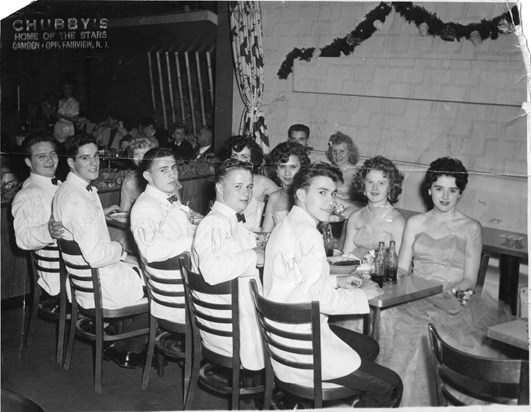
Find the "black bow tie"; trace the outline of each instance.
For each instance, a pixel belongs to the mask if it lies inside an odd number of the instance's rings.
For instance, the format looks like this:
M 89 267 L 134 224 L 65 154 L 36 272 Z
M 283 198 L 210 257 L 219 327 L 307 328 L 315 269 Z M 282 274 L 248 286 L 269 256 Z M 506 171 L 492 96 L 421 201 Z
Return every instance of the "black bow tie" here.
M 171 196 L 166 199 L 172 204 L 177 201 L 178 201 L 178 199 L 177 194 L 176 196 L 175 194 Z
M 90 192 L 93 191 L 93 186 L 89 184 L 86 186 L 86 190 Z
M 239 222 L 246 223 L 245 215 L 242 213 L 236 213 L 237 221 Z
M 53 185 L 57 185 L 58 183 L 58 179 L 55 177 L 51 179 L 51 181 Z

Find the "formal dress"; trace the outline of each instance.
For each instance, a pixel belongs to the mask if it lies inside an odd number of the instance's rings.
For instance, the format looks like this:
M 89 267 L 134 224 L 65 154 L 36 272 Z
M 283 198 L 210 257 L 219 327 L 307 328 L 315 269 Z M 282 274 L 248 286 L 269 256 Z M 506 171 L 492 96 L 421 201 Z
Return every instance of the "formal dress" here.
M 103 210 L 96 188 L 91 186 L 87 190 L 87 182 L 70 171 L 66 180 L 58 189 L 53 200 L 53 211 L 55 220 L 60 221 L 65 229 L 62 237 L 68 240 L 74 240 L 81 250 L 83 257 L 72 256 L 64 254 L 63 258 L 74 264 L 83 264 L 88 263 L 91 267 L 99 268 L 103 308 L 114 309 L 145 302 L 142 279 L 133 267 L 123 262 L 126 256 L 122 246 L 119 242 L 111 241 L 107 227 Z M 85 308 L 94 308 L 93 296 L 80 292 L 76 296 L 79 304 Z
M 148 184 L 145 190 L 136 201 L 131 211 L 131 230 L 141 255 L 148 263 L 163 261 L 176 256 L 186 251 L 190 252 L 195 227 L 188 218 L 186 208 L 177 200 L 171 202 L 167 199 L 173 195 L 162 192 L 153 186 Z M 151 301 L 151 314 L 156 317 L 181 323 L 185 321 L 185 309 L 170 308 Z M 181 278 L 181 270 L 165 270 L 149 269 L 156 277 L 170 279 Z M 184 303 L 184 298 L 162 296 L 153 291 L 155 297 L 161 300 L 178 303 Z M 169 285 L 157 284 L 157 287 L 169 291 L 183 292 L 183 285 Z
M 381 313 L 380 354 L 378 362 L 396 371 L 404 382 L 404 393 L 402 406 L 435 406 L 435 395 L 433 391 L 433 374 L 428 340 L 427 323 L 434 323 L 438 331 L 449 344 L 465 352 L 486 356 L 502 357 L 502 355 L 488 344 L 486 336 L 488 327 L 511 319 L 508 308 L 501 305 L 485 293 L 472 295 L 466 306 L 461 306 L 453 296 L 442 294 L 384 310 Z M 413 276 L 442 282 L 445 291 L 450 289 L 464 278 L 465 252 L 465 239 L 457 233 L 451 233 L 436 240 L 424 232 L 416 236 L 413 245 Z
M 43 257 L 57 258 L 60 253 L 53 251 L 39 250 L 47 246 L 56 246 L 56 242 L 51 236 L 47 225 L 51 216 L 52 200 L 58 186 L 53 184 L 51 178 L 32 173 L 24 182 L 21 189 L 17 193 L 12 202 L 12 212 L 14 219 L 14 227 L 17 246 L 23 250 L 37 250 L 39 255 Z M 57 274 L 39 271 L 38 284 L 50 295 L 57 295 L 60 291 L 60 280 Z M 58 263 L 42 261 L 40 265 L 44 268 L 58 268 Z
M 216 200 L 211 210 L 198 226 L 193 243 L 193 254 L 195 270 L 199 269 L 206 282 L 212 285 L 218 284 L 238 278 L 239 291 L 240 319 L 240 334 L 243 340 L 240 351 L 241 362 L 244 368 L 250 370 L 261 370 L 264 366 L 263 351 L 260 333 L 249 283 L 251 279 L 255 279 L 261 289 L 258 269 L 256 268 L 257 256 L 253 249 L 256 245 L 255 235 L 246 228 L 242 222 L 238 222 L 235 210 Z M 232 356 L 232 347 L 230 338 L 218 336 L 202 332 L 203 343 L 213 351 L 228 356 Z M 228 303 L 224 297 L 210 297 L 213 302 Z
M 342 173 L 344 182 L 340 185 L 338 185 L 337 193 L 337 197 L 346 200 L 350 201 L 352 198 L 353 187 L 352 184 L 357 168 L 356 166 L 351 164 L 352 163 L 347 163 L 347 165 L 339 168 Z
M 75 127 L 74 123 L 68 120 L 60 118 L 62 119 L 58 119 L 54 126 L 54 136 L 58 142 L 64 142 L 67 138 L 75 134 Z M 79 115 L 79 102 L 73 97 L 66 99 L 61 99 L 58 104 L 58 108 L 57 113 L 59 114 L 66 115 L 70 117 L 74 117 Z

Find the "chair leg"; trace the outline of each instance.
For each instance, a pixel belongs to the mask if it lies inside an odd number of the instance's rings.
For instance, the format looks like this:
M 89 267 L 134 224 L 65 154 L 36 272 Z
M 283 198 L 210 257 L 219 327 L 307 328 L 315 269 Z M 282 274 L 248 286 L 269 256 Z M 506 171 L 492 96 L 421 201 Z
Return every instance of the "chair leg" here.
M 68 370 L 72 355 L 76 332 L 76 325 L 78 317 L 78 309 L 77 305 L 74 301 L 72 304 L 72 309 L 70 323 L 70 329 L 67 343 L 67 347 L 65 356 L 64 365 L 63 364 L 64 369 Z
M 146 359 L 143 372 L 141 389 L 144 390 L 147 388 L 149 379 L 151 364 L 153 358 L 155 345 L 156 331 L 156 322 L 152 316 L 150 316 L 150 328 L 148 340 L 148 347 L 147 352 Z
M 273 391 L 274 381 L 274 377 L 271 369 L 266 367 L 265 375 L 264 390 L 264 398 L 262 410 L 270 410 L 271 408 L 272 397 Z
M 66 297 L 66 293 L 61 293 L 60 297 L 59 312 L 59 318 L 57 340 L 57 344 L 56 363 L 59 367 L 63 365 L 64 349 L 65 338 L 66 320 L 67 315 L 66 312 L 67 301 Z
M 231 410 L 235 410 L 233 409 L 239 410 L 239 406 L 240 384 L 240 369 L 238 368 L 232 368 L 232 389 L 231 406 Z
M 30 348 L 35 330 L 36 321 L 38 314 L 39 305 L 40 299 L 40 288 L 38 285 L 34 288 L 32 300 L 31 311 L 30 315 L 28 318 L 25 328 L 24 340 L 23 345 L 23 350 L 26 350 Z
M 201 343 L 194 339 L 192 368 L 188 392 L 186 396 L 186 400 L 185 407 L 186 410 L 191 409 L 193 403 L 195 390 L 198 384 L 199 373 L 201 360 Z
M 95 325 L 96 332 L 95 347 L 95 366 L 94 385 L 94 389 L 96 393 L 101 393 L 102 389 L 102 375 L 103 353 L 103 343 L 104 339 L 103 334 L 103 320 L 100 316 L 96 316 Z
M 183 409 L 185 409 L 187 404 L 190 398 L 190 403 L 193 402 L 193 398 L 195 390 L 191 390 L 190 379 L 191 381 L 192 365 L 192 343 L 191 332 L 187 332 L 185 335 L 185 352 L 184 367 L 183 390 Z

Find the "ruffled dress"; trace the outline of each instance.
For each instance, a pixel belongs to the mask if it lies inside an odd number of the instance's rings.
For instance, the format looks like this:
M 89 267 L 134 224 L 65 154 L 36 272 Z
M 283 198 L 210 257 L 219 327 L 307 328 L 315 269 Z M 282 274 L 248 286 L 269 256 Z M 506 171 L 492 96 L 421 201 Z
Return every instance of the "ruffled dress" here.
M 486 335 L 488 327 L 511 320 L 511 315 L 508 306 L 501 304 L 486 294 L 475 293 L 465 306 L 461 306 L 454 297 L 442 294 L 386 309 L 381 312 L 380 337 L 379 343 L 381 350 L 376 362 L 393 370 L 403 379 L 404 391 L 401 406 L 435 406 L 436 402 L 433 380 L 432 362 L 429 347 L 427 324 L 433 323 L 445 341 L 465 352 L 478 355 L 502 358 L 506 356 L 488 344 Z M 425 233 L 419 233 L 415 239 L 413 245 L 413 275 L 443 283 L 445 291 L 450 289 L 464 278 L 465 240 L 460 234 L 452 233 L 436 240 Z

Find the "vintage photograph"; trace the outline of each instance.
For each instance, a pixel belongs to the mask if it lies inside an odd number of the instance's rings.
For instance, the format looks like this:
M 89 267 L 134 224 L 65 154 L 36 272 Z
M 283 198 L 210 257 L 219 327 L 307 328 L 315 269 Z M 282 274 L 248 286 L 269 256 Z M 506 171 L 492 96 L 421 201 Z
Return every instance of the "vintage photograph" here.
M 1 289 L 1 408 L 7 411 L 118 411 L 397 408 L 496 405 L 497 410 L 524 410 L 529 407 L 528 163 L 531 101 L 530 6 L 521 1 L 395 1 L 229 1 L 25 0 L 2 6 L 0 25 Z

